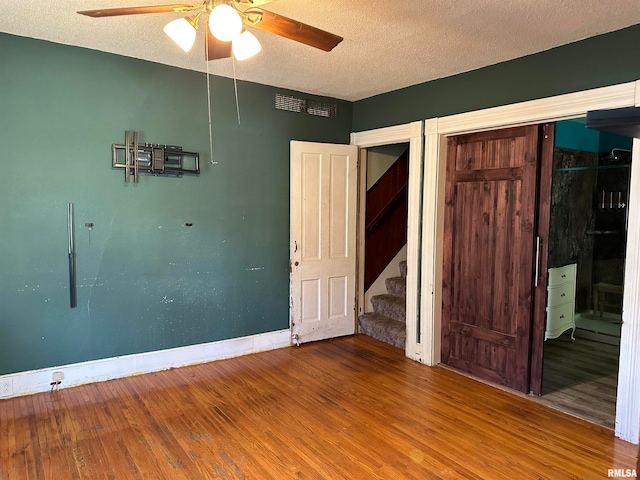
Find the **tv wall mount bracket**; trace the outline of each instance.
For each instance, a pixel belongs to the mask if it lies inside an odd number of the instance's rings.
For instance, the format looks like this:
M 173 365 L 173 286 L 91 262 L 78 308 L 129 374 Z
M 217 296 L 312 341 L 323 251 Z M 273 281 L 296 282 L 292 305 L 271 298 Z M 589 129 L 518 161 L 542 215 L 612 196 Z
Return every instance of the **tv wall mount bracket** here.
M 129 184 L 133 176 L 133 183 L 139 183 L 140 174 L 149 175 L 169 175 L 180 177 L 184 174 L 200 174 L 199 153 L 186 151 L 180 146 L 146 143 L 140 144 L 139 139 L 139 132 L 126 130 L 124 144 L 112 144 L 112 168 L 123 168 L 125 172 L 125 183 Z

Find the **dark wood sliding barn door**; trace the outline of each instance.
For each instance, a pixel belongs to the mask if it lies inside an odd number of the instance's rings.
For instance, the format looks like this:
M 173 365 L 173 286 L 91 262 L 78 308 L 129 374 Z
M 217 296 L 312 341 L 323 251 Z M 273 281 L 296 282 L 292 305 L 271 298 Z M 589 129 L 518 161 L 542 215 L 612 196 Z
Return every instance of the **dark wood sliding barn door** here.
M 534 274 L 536 205 L 539 126 L 523 126 L 494 131 L 450 137 L 448 141 L 444 240 L 442 344 L 442 362 L 481 378 L 525 392 L 529 389 L 533 278 Z

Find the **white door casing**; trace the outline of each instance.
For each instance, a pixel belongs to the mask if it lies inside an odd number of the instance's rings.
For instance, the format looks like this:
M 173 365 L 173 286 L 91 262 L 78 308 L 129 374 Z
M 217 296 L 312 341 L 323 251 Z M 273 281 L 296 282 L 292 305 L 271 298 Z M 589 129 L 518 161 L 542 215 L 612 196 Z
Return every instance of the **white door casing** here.
M 640 81 L 507 105 L 443 117 L 425 119 L 425 145 L 422 232 L 422 251 L 421 312 L 423 339 L 421 357 L 426 365 L 437 365 L 440 361 L 440 331 L 442 308 L 441 292 L 442 270 L 442 254 L 443 210 L 444 167 L 446 163 L 446 149 L 441 148 L 447 136 L 519 125 L 550 122 L 585 116 L 586 111 L 635 106 L 640 106 Z M 640 378 L 637 373 L 640 369 L 640 284 L 640 222 L 640 166 L 632 162 L 626 263 L 624 284 L 623 317 L 618 383 L 615 436 L 638 444 L 640 419 Z M 640 138 L 633 141 L 633 159 L 640 157 Z
M 405 356 L 422 362 L 421 332 L 419 327 L 420 321 L 420 286 L 419 282 L 420 272 L 420 232 L 422 185 L 421 173 L 423 138 L 422 121 L 417 121 L 406 124 L 352 133 L 350 143 L 364 149 L 371 147 L 409 142 L 408 216 L 407 221 L 407 261 L 406 314 L 407 326 L 406 333 Z M 361 204 L 360 236 L 361 240 L 360 263 L 364 264 L 364 205 Z M 358 290 L 360 307 L 364 305 L 364 283 L 363 268 L 361 268 Z M 366 177 L 362 177 L 361 196 L 366 195 Z
M 291 253 L 290 293 L 291 311 L 290 323 L 292 343 L 302 343 L 347 335 L 355 334 L 356 258 L 357 177 L 358 148 L 350 145 L 339 145 L 291 141 L 290 241 Z

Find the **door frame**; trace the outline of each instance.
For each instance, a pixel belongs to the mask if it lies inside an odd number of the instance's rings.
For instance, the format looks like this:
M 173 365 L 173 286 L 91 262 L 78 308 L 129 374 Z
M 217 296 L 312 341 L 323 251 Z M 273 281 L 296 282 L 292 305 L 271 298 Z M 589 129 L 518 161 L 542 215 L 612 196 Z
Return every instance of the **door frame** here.
M 419 344 L 421 351 L 414 358 L 421 358 L 426 365 L 437 365 L 440 361 L 440 343 L 442 307 L 442 252 L 444 216 L 444 196 L 447 136 L 527 124 L 552 122 L 585 116 L 587 111 L 635 106 L 640 106 L 640 80 L 622 84 L 442 117 L 429 118 L 425 120 L 425 155 L 423 176 L 422 247 L 421 283 L 422 290 L 420 310 L 422 340 Z M 640 424 L 640 379 L 637 374 L 640 369 L 640 139 L 633 139 L 633 154 L 638 161 L 632 162 L 629 203 L 629 218 L 625 275 L 625 284 L 616 413 L 615 435 L 626 441 L 638 443 Z M 413 243 L 418 238 L 415 232 L 411 232 Z
M 406 124 L 352 133 L 350 143 L 361 149 L 398 143 L 409 143 L 408 213 L 407 226 L 407 263 L 409 267 L 407 274 L 406 309 L 407 331 L 405 349 L 405 356 L 421 362 L 423 349 L 420 343 L 419 335 L 420 323 L 420 248 L 421 222 L 423 137 L 422 120 Z M 364 242 L 365 220 L 364 212 L 366 196 L 366 163 L 361 152 L 359 156 L 359 183 L 358 208 L 359 214 L 357 244 L 358 267 L 357 294 L 358 315 L 364 313 Z

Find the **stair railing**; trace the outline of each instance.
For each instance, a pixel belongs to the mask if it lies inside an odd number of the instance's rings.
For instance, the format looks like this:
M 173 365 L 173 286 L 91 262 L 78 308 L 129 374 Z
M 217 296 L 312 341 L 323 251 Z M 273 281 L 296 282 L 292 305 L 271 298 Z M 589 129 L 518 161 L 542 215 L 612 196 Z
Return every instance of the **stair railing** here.
M 366 291 L 406 243 L 407 239 L 407 219 L 408 163 L 408 148 L 371 188 L 367 191 L 367 198 L 365 220 L 365 272 L 364 285 Z

